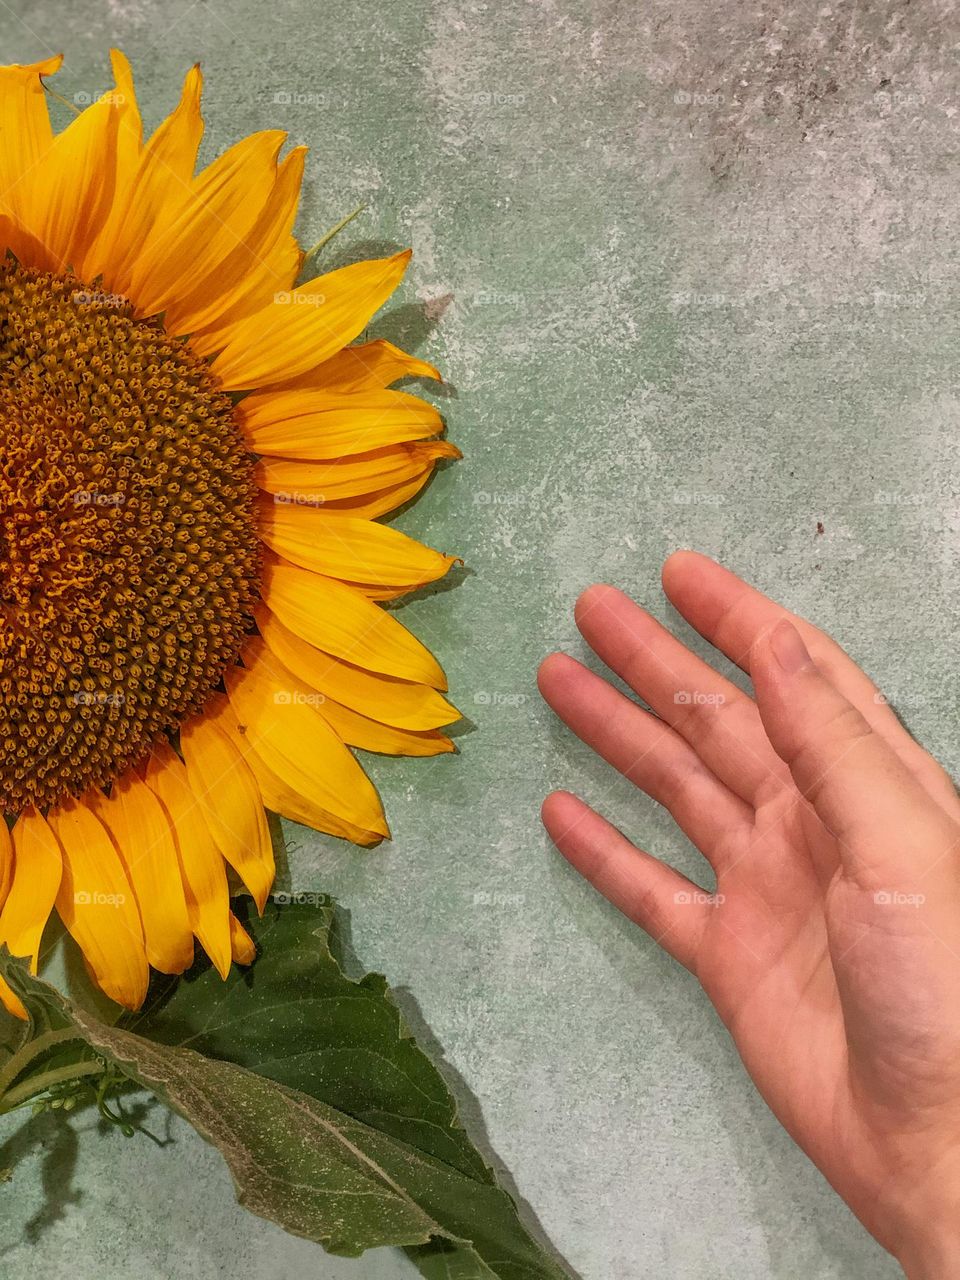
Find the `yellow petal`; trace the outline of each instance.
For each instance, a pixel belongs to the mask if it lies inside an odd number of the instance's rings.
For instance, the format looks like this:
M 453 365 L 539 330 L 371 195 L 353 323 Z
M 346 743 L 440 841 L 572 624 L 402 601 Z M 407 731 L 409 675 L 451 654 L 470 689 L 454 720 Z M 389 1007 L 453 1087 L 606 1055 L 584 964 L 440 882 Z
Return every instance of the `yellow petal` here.
M 231 911 L 230 920 L 230 927 L 232 960 L 241 965 L 251 965 L 256 957 L 256 948 L 254 942 L 235 916 Z
M 245 727 L 241 727 L 226 697 L 215 697 L 207 704 L 206 713 L 214 717 L 243 755 L 256 778 L 265 806 L 272 811 L 316 830 L 349 840 L 356 844 L 367 847 L 379 843 L 384 838 L 381 832 L 368 831 L 337 817 L 284 781 L 268 767 L 250 745 Z
M 401 378 L 410 377 L 424 378 L 442 382 L 442 376 L 435 367 L 401 350 L 385 339 L 378 339 L 367 343 L 346 347 L 303 378 L 304 385 L 342 392 L 352 392 L 387 387 Z
M 297 459 L 336 459 L 408 441 L 423 440 L 442 432 L 444 425 L 437 409 L 425 401 L 402 392 L 379 390 L 352 394 L 322 391 L 285 391 L 253 394 L 243 398 L 237 408 L 237 415 L 248 446 L 258 454 Z
M 110 799 L 99 795 L 93 810 L 112 835 L 138 902 L 144 933 L 147 958 L 155 969 L 169 974 L 181 973 L 194 962 L 194 945 L 175 842 L 169 819 L 157 797 L 135 773 L 129 771 L 113 784 Z
M 362 715 L 326 697 L 317 708 L 340 738 L 349 746 L 375 753 L 399 756 L 426 757 L 452 752 L 456 749 L 450 738 L 438 731 L 414 732 L 394 727 Z
M 110 998 L 129 1010 L 140 1008 L 147 991 L 148 969 L 140 917 L 132 889 L 110 834 L 84 801 L 68 800 L 50 813 L 49 823 L 60 844 L 63 856 L 63 874 L 55 903 L 62 921 L 79 946 L 92 977 Z
M 42 933 L 54 904 L 62 877 L 62 853 L 58 840 L 48 824 L 35 807 L 31 806 L 20 814 L 11 833 L 14 863 L 12 883 L 0 916 L 0 938 L 14 955 L 30 957 L 31 971 L 36 974 Z
M 44 269 L 51 260 L 50 252 L 40 241 L 5 214 L 0 214 L 0 254 L 9 250 L 21 265 Z
M 262 604 L 256 611 L 258 629 L 266 644 L 285 667 L 304 683 L 365 716 L 396 727 L 416 731 L 428 731 L 460 720 L 460 713 L 438 692 L 428 686 L 369 672 L 341 661 L 319 650 L 290 631 Z
M 202 715 L 181 728 L 180 744 L 191 789 L 201 808 L 208 827 L 222 855 L 235 870 L 252 895 L 261 915 L 275 876 L 274 853 L 262 800 L 256 779 L 240 753 L 218 725 L 208 717 Z
M 318 648 L 358 667 L 445 690 L 446 681 L 441 668 L 427 649 L 393 617 L 354 588 L 267 555 L 264 559 L 262 593 L 265 604 L 289 630 Z
M 188 197 L 166 222 L 157 226 L 136 257 L 129 286 L 130 295 L 143 315 L 165 311 L 199 282 L 211 277 L 249 234 L 276 181 L 278 154 L 286 135 L 279 131 L 263 131 L 242 139 L 205 169 L 192 183 Z
M 255 477 L 259 487 L 285 501 L 302 505 L 321 504 L 326 508 L 331 503 L 373 495 L 387 488 L 417 480 L 424 484 L 439 460 L 462 457 L 459 448 L 444 440 L 430 440 L 397 444 L 362 454 L 312 463 L 303 461 L 263 457 L 256 464 Z
M 112 48 L 110 55 L 115 87 L 111 92 L 115 97 L 118 105 L 124 108 L 118 120 L 115 204 L 121 197 L 125 197 L 137 173 L 142 146 L 142 122 L 137 102 L 132 71 L 129 61 L 121 51 Z
M 0 1002 L 6 1009 L 9 1014 L 27 1022 L 29 1015 L 21 1000 L 12 990 L 4 979 L 0 976 Z
M 117 170 L 117 140 L 121 117 L 130 109 L 113 94 L 107 94 L 85 110 L 55 137 L 41 164 L 24 181 L 24 214 L 26 225 L 49 250 L 51 270 L 61 272 L 70 267 L 80 270 L 87 254 L 104 226 L 114 200 Z
M 179 105 L 161 124 L 139 154 L 136 172 L 114 206 L 104 227 L 85 259 L 84 270 L 87 279 L 102 276 L 104 290 L 129 294 L 131 275 L 139 255 L 189 198 L 191 181 L 203 129 L 200 105 L 202 78 L 199 67 L 194 66 L 186 75 Z
M 184 765 L 169 746 L 162 744 L 154 750 L 147 767 L 145 781 L 163 805 L 174 835 L 191 928 L 222 977 L 226 978 L 231 962 L 228 883 L 223 861 L 203 817 L 202 811 L 191 789 Z
M 13 852 L 10 834 L 6 824 L 0 815 L 0 912 L 8 895 L 13 878 Z
M 223 352 L 213 361 L 212 370 L 227 390 L 253 389 L 299 375 L 316 366 L 354 340 L 399 284 L 411 255 L 407 250 L 388 258 L 357 263 L 326 274 L 272 301 L 267 307 L 237 324 Z
M 230 668 L 224 676 L 230 703 L 250 746 L 279 778 L 320 807 L 355 826 L 385 836 L 389 834 L 377 792 L 353 756 L 312 703 L 316 701 L 316 693 L 299 683 L 255 638 L 244 649 L 245 668 Z
M 122 109 L 118 114 L 116 144 L 115 180 L 113 198 L 99 229 L 95 232 L 77 264 L 77 272 L 84 280 L 93 280 L 101 273 L 105 247 L 108 254 L 115 251 L 112 231 L 124 215 L 138 171 L 142 147 L 142 123 L 136 97 L 132 72 L 128 59 L 118 49 L 112 49 L 110 53 L 115 85 L 111 92 Z
M 62 62 L 62 54 L 31 65 L 0 66 L 0 209 L 23 226 L 27 226 L 24 216 L 24 199 L 27 189 L 25 183 L 30 180 L 53 141 L 46 94 L 40 78 L 55 74 Z
M 442 577 L 456 561 L 456 557 L 442 554 L 426 547 L 394 528 L 346 515 L 328 515 L 321 508 L 265 498 L 258 505 L 258 533 L 265 545 L 284 559 L 319 574 L 359 584 L 370 584 L 410 591 Z
M 112 47 L 110 51 L 111 67 L 114 77 L 114 91 L 122 101 L 132 109 L 126 123 L 126 127 L 123 131 L 129 140 L 123 143 L 124 147 L 128 147 L 131 154 L 137 154 L 142 144 L 142 124 L 136 98 L 132 69 L 129 60 L 121 50 Z
M 432 466 L 419 475 L 404 483 L 393 485 L 366 495 L 333 501 L 324 504 L 325 509 L 331 512 L 338 512 L 368 519 L 375 519 L 394 511 L 414 499 L 430 478 L 433 470 Z
M 279 165 L 276 181 L 254 226 L 216 267 L 214 274 L 189 293 L 172 301 L 166 312 L 165 325 L 170 332 L 189 333 L 192 348 L 200 355 L 213 354 L 224 346 L 233 327 L 243 318 L 266 305 L 276 292 L 290 289 L 300 269 L 303 256 L 292 233 L 303 175 L 305 148 L 297 146 Z

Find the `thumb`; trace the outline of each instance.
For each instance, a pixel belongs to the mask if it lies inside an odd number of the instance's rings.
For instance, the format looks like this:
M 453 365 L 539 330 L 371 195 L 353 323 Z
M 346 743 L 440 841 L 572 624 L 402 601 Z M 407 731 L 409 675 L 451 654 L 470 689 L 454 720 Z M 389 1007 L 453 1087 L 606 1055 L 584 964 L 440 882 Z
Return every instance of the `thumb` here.
M 787 763 L 799 792 L 812 804 L 821 821 L 838 842 L 843 871 L 864 884 L 873 886 L 921 876 L 949 852 L 958 835 L 888 744 L 815 664 L 795 626 L 783 619 L 756 642 L 751 652 L 750 672 L 764 729 L 777 754 Z

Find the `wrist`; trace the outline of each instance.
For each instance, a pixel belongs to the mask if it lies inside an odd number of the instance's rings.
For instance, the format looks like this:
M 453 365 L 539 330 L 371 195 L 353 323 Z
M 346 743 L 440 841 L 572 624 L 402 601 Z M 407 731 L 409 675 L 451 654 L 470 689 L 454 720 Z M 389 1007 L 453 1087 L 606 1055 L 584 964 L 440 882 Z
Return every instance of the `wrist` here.
M 908 1280 L 945 1280 L 960 1276 L 960 1235 L 954 1230 L 949 1232 L 945 1231 L 938 1238 L 932 1231 L 929 1236 L 912 1241 L 905 1249 L 898 1251 L 897 1258 Z
M 893 1251 L 908 1280 L 947 1280 L 951 1277 L 960 1277 L 960 1194 L 947 1194 L 947 1188 L 942 1188 L 939 1194 L 912 1214 L 910 1226 L 902 1235 Z

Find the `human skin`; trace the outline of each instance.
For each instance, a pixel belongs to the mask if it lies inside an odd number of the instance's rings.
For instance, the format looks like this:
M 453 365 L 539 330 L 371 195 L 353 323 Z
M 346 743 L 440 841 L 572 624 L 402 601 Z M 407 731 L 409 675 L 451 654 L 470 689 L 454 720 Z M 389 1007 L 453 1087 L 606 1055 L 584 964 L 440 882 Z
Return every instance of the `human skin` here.
M 687 649 L 648 613 L 610 585 L 590 586 L 576 603 L 576 623 L 593 651 L 651 707 L 649 712 L 572 658 L 554 653 L 540 666 L 539 686 L 546 701 L 581 739 L 671 813 L 713 867 L 717 890 L 711 895 L 633 843 L 576 796 L 560 790 L 544 800 L 543 823 L 558 849 L 598 890 L 696 976 L 727 1027 L 755 1084 L 775 1115 L 876 1239 L 898 1259 L 910 1280 L 960 1276 L 960 800 L 949 776 L 910 736 L 873 684 L 834 641 L 702 555 L 681 551 L 668 558 L 662 574 L 666 597 L 692 626 L 752 678 L 753 699 Z

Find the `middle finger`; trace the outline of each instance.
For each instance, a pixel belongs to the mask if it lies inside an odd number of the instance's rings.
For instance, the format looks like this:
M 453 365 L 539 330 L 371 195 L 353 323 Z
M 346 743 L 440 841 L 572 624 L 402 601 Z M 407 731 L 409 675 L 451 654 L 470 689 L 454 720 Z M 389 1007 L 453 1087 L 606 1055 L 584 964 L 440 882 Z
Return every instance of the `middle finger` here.
M 737 795 L 753 806 L 791 783 L 789 772 L 768 741 L 755 702 L 690 651 L 665 628 L 616 588 L 599 584 L 582 593 L 574 611 L 579 629 L 596 654 L 690 744 L 710 770 Z

